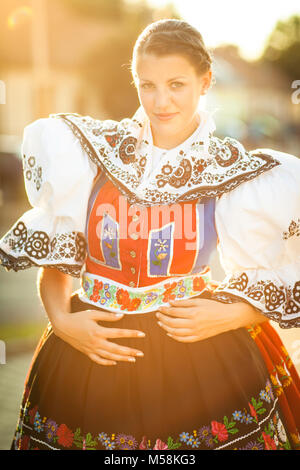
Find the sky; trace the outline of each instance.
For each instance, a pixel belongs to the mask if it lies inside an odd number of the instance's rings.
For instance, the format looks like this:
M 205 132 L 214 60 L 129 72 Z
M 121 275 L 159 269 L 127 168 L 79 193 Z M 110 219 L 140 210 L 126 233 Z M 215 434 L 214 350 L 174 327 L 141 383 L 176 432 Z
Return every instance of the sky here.
M 233 43 L 239 46 L 241 55 L 249 60 L 256 59 L 262 53 L 265 42 L 268 36 L 272 31 L 277 21 L 286 19 L 293 14 L 300 14 L 300 0 L 222 0 L 173 0 L 172 2 L 176 7 L 183 19 L 187 21 L 199 30 L 203 37 L 205 44 L 209 47 L 215 47 L 223 43 Z M 169 2 L 167 0 L 146 0 L 149 5 L 162 7 Z

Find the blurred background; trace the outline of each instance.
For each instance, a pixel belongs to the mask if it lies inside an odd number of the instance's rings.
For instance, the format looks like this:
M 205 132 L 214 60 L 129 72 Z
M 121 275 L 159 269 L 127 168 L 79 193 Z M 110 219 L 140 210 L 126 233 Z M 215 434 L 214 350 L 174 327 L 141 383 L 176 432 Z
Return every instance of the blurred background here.
M 300 6 L 298 0 L 271 3 L 267 1 L 209 0 L 177 0 L 171 1 L 145 0 L 5 0 L 0 6 L 0 239 L 29 206 L 26 196 L 22 171 L 21 148 L 23 130 L 26 125 L 38 118 L 61 112 L 89 115 L 98 119 L 119 119 L 132 116 L 139 105 L 129 68 L 133 45 L 137 37 L 147 24 L 162 18 L 184 19 L 199 29 L 214 58 L 213 72 L 217 81 L 206 97 L 205 108 L 214 112 L 218 137 L 229 135 L 241 141 L 248 150 L 268 147 L 299 156 L 300 130 L 300 69 Z M 47 323 L 47 317 L 37 296 L 36 282 L 37 268 L 15 273 L 0 268 L 0 339 L 6 344 L 6 364 L 0 364 L 0 449 L 9 449 L 18 416 L 25 377 L 37 342 Z M 272 323 L 280 335 L 300 373 L 300 329 L 282 330 Z M 222 280 L 224 274 L 215 252 L 211 262 L 214 279 Z M 79 288 L 79 281 L 74 279 L 74 289 Z

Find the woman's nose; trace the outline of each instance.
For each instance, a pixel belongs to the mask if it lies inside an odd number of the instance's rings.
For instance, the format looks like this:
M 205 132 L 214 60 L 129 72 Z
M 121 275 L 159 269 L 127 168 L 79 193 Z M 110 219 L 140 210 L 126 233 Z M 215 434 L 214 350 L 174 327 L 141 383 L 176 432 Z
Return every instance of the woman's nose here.
M 170 102 L 170 96 L 168 92 L 164 91 L 157 91 L 155 95 L 155 106 L 157 110 L 162 110 L 166 107 L 167 107 Z

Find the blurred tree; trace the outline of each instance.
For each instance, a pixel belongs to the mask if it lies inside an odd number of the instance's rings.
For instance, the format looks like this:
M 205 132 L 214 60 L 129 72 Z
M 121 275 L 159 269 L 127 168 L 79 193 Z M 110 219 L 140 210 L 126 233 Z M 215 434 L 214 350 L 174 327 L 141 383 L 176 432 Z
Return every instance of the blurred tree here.
M 130 64 L 133 47 L 138 36 L 146 26 L 148 24 L 161 18 L 180 18 L 171 2 L 168 7 L 165 6 L 162 10 L 150 8 L 145 0 L 133 2 L 123 2 L 126 7 L 122 9 L 122 13 L 112 30 L 111 34 L 95 45 L 87 56 L 83 65 L 83 73 L 85 81 L 88 87 L 92 87 L 95 91 L 95 99 L 100 109 L 104 108 L 110 119 L 118 120 L 132 115 L 139 105 L 136 91 L 130 70 Z M 119 9 L 119 0 L 116 3 Z M 67 0 L 73 2 L 78 0 Z
M 277 67 L 287 75 L 292 80 L 300 79 L 300 16 L 296 15 L 293 15 L 285 21 L 278 21 L 267 41 L 267 44 L 262 55 L 261 60 L 271 63 Z

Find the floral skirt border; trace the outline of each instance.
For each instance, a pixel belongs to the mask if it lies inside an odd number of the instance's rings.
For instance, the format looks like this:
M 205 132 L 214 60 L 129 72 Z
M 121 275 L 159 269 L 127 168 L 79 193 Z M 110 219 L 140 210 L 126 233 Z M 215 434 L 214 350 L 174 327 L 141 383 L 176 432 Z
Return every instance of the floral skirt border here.
M 248 405 L 248 409 L 234 410 L 230 416 L 225 416 L 219 421 L 214 420 L 207 424 L 199 423 L 199 429 L 184 430 L 177 436 L 170 435 L 166 438 L 157 438 L 152 442 L 145 436 L 139 437 L 118 432 L 108 435 L 104 430 L 93 436 L 90 432 L 83 434 L 80 428 L 72 430 L 64 423 L 56 423 L 51 417 L 41 416 L 38 405 L 32 406 L 28 401 L 21 410 L 19 424 L 10 450 L 152 450 L 188 450 L 216 450 L 220 449 L 243 450 L 288 450 L 292 449 L 285 427 L 281 419 L 280 409 L 278 405 L 278 397 L 274 396 L 271 383 L 268 379 L 265 387 L 256 397 L 252 397 Z M 29 391 L 25 390 L 25 398 Z
M 286 349 L 283 344 L 279 335 L 271 325 L 269 320 L 258 325 L 249 326 L 248 331 L 251 336 L 257 345 L 261 353 L 267 367 L 275 395 L 278 399 L 280 407 L 284 416 L 286 428 L 289 433 L 293 449 L 300 449 L 300 437 L 299 433 L 300 423 L 300 380 L 299 375 Z

